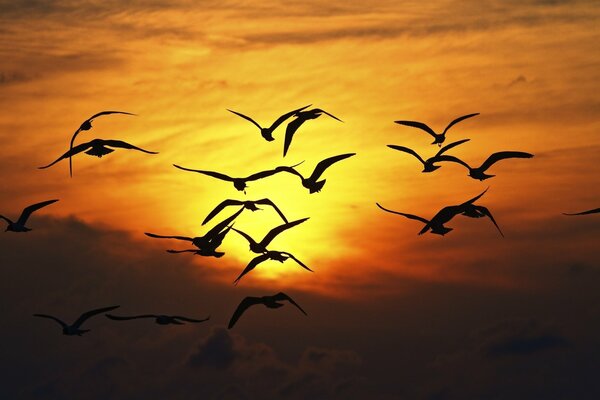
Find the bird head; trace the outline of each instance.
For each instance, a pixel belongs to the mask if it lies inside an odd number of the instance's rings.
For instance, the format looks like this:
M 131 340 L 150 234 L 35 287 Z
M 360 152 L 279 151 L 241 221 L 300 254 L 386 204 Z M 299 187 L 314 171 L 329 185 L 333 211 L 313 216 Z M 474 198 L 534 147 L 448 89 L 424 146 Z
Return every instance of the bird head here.
M 436 166 L 431 163 L 427 163 L 424 165 L 424 169 L 421 171 L 424 173 L 432 172 L 440 168 L 440 166 Z

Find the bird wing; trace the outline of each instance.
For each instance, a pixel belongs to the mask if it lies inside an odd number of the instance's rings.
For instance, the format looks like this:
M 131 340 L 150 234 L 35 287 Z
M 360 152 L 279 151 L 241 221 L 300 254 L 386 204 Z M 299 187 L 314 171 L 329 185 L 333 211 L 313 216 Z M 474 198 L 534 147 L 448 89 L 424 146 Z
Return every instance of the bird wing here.
M 305 218 L 294 221 L 280 225 L 274 228 L 267 233 L 260 243 L 262 245 L 265 247 L 268 246 L 271 241 L 278 235 L 284 231 L 304 222 L 309 219 L 309 217 Z
M 262 130 L 262 128 L 256 121 L 249 117 L 245 115 L 235 111 L 228 109 L 226 110 L 241 117 L 249 121 Z
M 397 121 L 393 121 L 396 123 L 402 125 L 418 128 L 423 130 L 431 135 L 435 138 L 437 137 L 436 133 L 427 125 L 423 123 L 414 121 L 410 121 L 401 120 Z
M 483 206 L 476 206 L 477 210 L 479 211 L 486 216 L 489 217 L 498 230 L 502 237 L 504 237 L 503 233 L 502 232 L 494 218 L 488 208 Z
M 265 198 L 266 199 L 261 199 L 254 202 L 256 204 L 264 205 L 268 205 L 274 208 L 277 213 L 278 213 L 285 223 L 288 223 L 288 221 L 284 215 L 278 207 L 269 199 Z
M 244 232 L 234 228 L 230 228 L 235 231 L 242 236 L 252 245 L 257 243 L 252 237 Z
M 501 160 L 511 158 L 532 158 L 533 154 L 528 153 L 524 152 L 514 151 L 503 151 L 494 153 L 487 158 L 482 164 L 479 168 L 483 171 L 487 170 L 495 163 Z
M 83 143 L 74 147 L 55 160 L 55 161 L 47 165 L 42 167 L 38 167 L 38 169 L 44 169 L 50 167 L 63 159 L 71 157 L 77 154 L 85 151 L 92 147 L 92 143 L 91 141 L 89 142 Z
M 435 157 L 438 162 L 446 161 L 450 162 L 454 162 L 462 165 L 471 171 L 471 167 L 465 162 L 456 157 L 447 155 L 441 155 Z
M 385 208 L 378 203 L 375 204 L 381 209 L 387 212 L 400 215 L 410 219 L 417 220 L 422 222 L 428 224 L 430 221 L 426 219 L 425 218 L 410 214 L 404 213 L 399 212 L 388 209 Z
M 132 113 L 119 111 L 102 111 L 90 117 L 87 121 L 91 121 L 90 122 L 94 119 L 100 116 L 110 114 L 118 114 L 137 115 Z
M 145 150 L 136 146 L 130 144 L 126 142 L 118 140 L 103 140 L 103 144 L 107 146 L 120 148 L 137 150 L 140 151 L 150 154 L 158 154 L 158 152 L 154 152 Z
M 118 306 L 113 306 L 96 309 L 88 311 L 82 314 L 81 315 L 73 324 L 74 328 L 79 328 L 85 321 L 93 316 L 113 310 L 120 307 L 120 306 L 116 305 Z
M 296 171 L 294 167 L 286 166 L 280 166 L 276 168 L 277 173 L 278 172 L 287 172 L 297 176 L 300 177 L 301 180 L 304 180 L 304 177 L 297 171 Z
M 301 266 L 311 272 L 315 272 L 312 270 L 299 260 L 292 254 L 287 252 L 280 252 L 285 255 L 294 260 L 296 262 Z
M 232 178 L 227 175 L 220 173 L 212 171 L 199 170 L 191 169 L 179 166 L 173 163 L 174 167 L 175 167 L 182 170 L 191 172 L 195 172 L 203 174 L 223 180 L 228 181 L 233 181 L 233 178 Z
M 181 316 L 174 316 L 171 318 L 188 322 L 197 323 L 204 322 L 210 319 L 210 316 L 204 319 L 194 319 Z
M 318 108 L 314 109 L 309 111 L 311 111 L 319 113 L 323 113 L 329 116 L 334 119 L 338 120 L 339 122 L 343 122 L 342 120 L 336 117 L 330 113 L 329 113 L 322 109 Z
M 234 220 L 240 215 L 244 208 L 242 207 L 236 212 L 227 218 L 217 224 L 207 232 L 204 236 L 210 240 L 211 239 L 217 235 L 222 231 Z
M 147 315 L 127 316 L 118 316 L 110 314 L 105 314 L 106 317 L 113 320 L 128 320 L 144 318 L 156 318 L 159 316 L 155 315 Z
M 259 264 L 269 259 L 269 255 L 267 254 L 262 254 L 252 259 L 245 268 L 240 274 L 234 281 L 234 284 L 237 284 L 242 277 L 246 274 L 252 270 Z
M 268 177 L 275 174 L 283 171 L 275 169 L 270 169 L 272 170 L 268 170 L 255 173 L 243 179 L 247 182 L 252 181 Z
M 274 300 L 278 301 L 282 301 L 286 300 L 288 301 L 297 307 L 303 314 L 307 315 L 307 313 L 290 297 L 284 293 L 282 292 L 279 293 L 273 296 Z
M 261 297 L 253 297 L 249 296 L 244 298 L 240 303 L 234 312 L 230 320 L 228 325 L 228 329 L 231 329 L 244 312 L 250 307 L 254 305 L 263 303 Z
M 269 129 L 271 132 L 276 129 L 279 125 L 292 116 L 301 111 L 311 106 L 311 104 L 308 105 L 289 112 L 280 116 L 278 119 L 273 122 Z
M 410 154 L 417 158 L 421 163 L 425 164 L 425 162 L 421 156 L 413 150 L 409 148 L 403 146 L 395 145 L 387 145 L 387 147 L 403 152 Z
M 180 236 L 169 236 L 159 235 L 151 233 L 145 232 L 145 235 L 154 238 L 174 239 L 180 240 L 191 241 L 193 241 L 193 238 Z
M 198 251 L 197 249 L 181 250 L 177 250 L 167 249 L 169 250 L 165 250 L 169 253 L 180 253 L 189 252 L 198 253 Z
M 445 152 L 459 145 L 468 141 L 470 141 L 470 139 L 464 139 L 454 142 L 453 142 L 443 147 L 438 151 L 434 157 L 435 158 L 439 157 L 440 156 Z
M 472 204 L 486 193 L 489 188 L 488 186 L 483 192 L 471 199 L 465 202 L 458 206 L 458 207 L 462 207 L 469 204 Z M 450 207 L 452 207 L 451 205 Z
M 0 219 L 1 219 L 5 220 L 8 224 L 12 224 L 14 222 L 12 221 L 8 218 L 2 215 L 0 215 Z
M 23 210 L 18 220 L 17 219 L 17 224 L 22 225 L 24 225 L 27 220 L 31 214 L 37 210 L 55 202 L 60 201 L 57 199 L 53 199 L 55 200 L 50 200 L 34 204 L 27 207 Z
M 318 163 L 310 177 L 308 179 L 316 182 L 323 173 L 328 168 L 332 165 L 337 162 L 355 155 L 357 153 L 348 153 L 331 157 L 330 157 Z
M 237 206 L 242 205 L 245 203 L 242 201 L 230 199 L 227 199 L 222 202 L 213 209 L 207 216 L 202 223 L 202 225 L 204 225 L 208 222 L 215 216 L 221 212 L 225 207 L 230 206 Z
M 294 135 L 297 130 L 307 119 L 297 116 L 298 117 L 287 124 L 284 142 L 283 156 L 285 157 L 291 143 Z
M 581 212 L 577 213 L 564 213 L 562 214 L 572 216 L 577 215 L 585 215 L 597 213 L 600 213 L 600 208 L 596 208 L 598 209 L 594 209 Z
M 60 324 L 63 328 L 67 328 L 68 326 L 68 324 L 67 324 L 61 320 L 53 316 L 44 314 L 33 314 L 33 316 L 47 318 L 51 319 L 55 321 Z
M 454 120 L 448 124 L 449 125 L 445 128 L 443 133 L 446 133 L 451 127 L 457 123 L 474 116 L 479 115 L 479 113 L 472 113 L 474 114 L 470 114 L 459 117 Z

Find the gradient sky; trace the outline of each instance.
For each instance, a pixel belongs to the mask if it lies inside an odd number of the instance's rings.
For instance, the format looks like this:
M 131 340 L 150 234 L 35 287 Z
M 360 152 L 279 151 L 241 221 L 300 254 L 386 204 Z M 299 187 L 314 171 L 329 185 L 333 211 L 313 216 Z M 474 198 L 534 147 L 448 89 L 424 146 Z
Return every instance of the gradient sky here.
M 31 233 L 0 235 L 0 288 L 6 321 L 0 351 L 6 398 L 88 398 L 91 386 L 97 398 L 236 398 L 491 398 L 599 398 L 600 388 L 592 373 L 600 368 L 600 251 L 600 222 L 596 216 L 566 217 L 561 214 L 600 207 L 600 52 L 600 6 L 594 1 L 379 1 L 375 2 L 189 1 L 11 1 L 0 1 L 0 175 L 0 213 L 15 218 L 26 205 L 52 198 L 61 199 L 30 219 Z M 143 232 L 197 236 L 208 230 L 199 223 L 221 200 L 271 198 L 290 219 L 311 218 L 273 241 L 273 248 L 290 251 L 316 271 L 313 275 L 291 264 L 264 263 L 234 287 L 231 283 L 253 256 L 243 238 L 231 233 L 221 246 L 226 255 L 220 260 L 164 253 L 167 248 L 186 248 L 184 244 L 148 239 Z M 426 157 L 438 151 L 426 133 L 392 123 L 397 119 L 419 120 L 440 131 L 455 117 L 476 112 L 481 114 L 451 128 L 447 141 L 471 138 L 452 153 L 475 165 L 500 149 L 532 152 L 534 159 L 498 162 L 489 172 L 498 176 L 483 182 L 469 179 L 463 166 L 449 164 L 429 175 L 413 157 L 387 148 L 387 144 L 407 145 Z M 211 322 L 199 326 L 160 327 L 142 322 L 117 323 L 100 318 L 90 321 L 92 332 L 81 338 L 63 337 L 52 323 L 30 317 L 35 311 L 74 318 L 86 309 L 121 303 L 121 313 L 185 313 L 200 317 L 211 314 Z M 311 195 L 286 173 L 250 184 L 246 196 L 225 182 L 175 169 L 172 164 L 241 176 L 306 160 L 297 170 L 307 174 L 324 157 L 356 151 L 357 155 L 328 169 L 323 192 Z M 465 201 L 490 187 L 479 203 L 489 208 L 506 236 L 502 239 L 489 220 L 457 218 L 448 225 L 455 229 L 445 237 L 418 234 L 422 224 L 377 210 L 375 202 L 399 211 L 430 217 L 444 206 Z M 82 121 L 99 111 L 116 109 L 138 114 L 103 116 L 77 138 L 79 143 L 95 138 L 120 139 L 160 154 L 118 151 L 103 158 L 75 156 L 72 180 L 65 161 L 45 170 L 37 170 L 67 151 L 69 138 Z M 237 110 L 268 126 L 281 113 L 309 104 L 328 110 L 344 123 L 323 116 L 300 127 L 286 158 L 282 158 L 283 128 L 275 131 L 275 142 L 264 142 L 255 126 L 225 110 Z M 233 310 L 243 296 L 273 294 L 284 290 L 308 311 L 308 319 L 292 308 L 252 310 L 231 332 L 224 329 Z M 235 226 L 259 238 L 280 221 L 269 208 L 255 213 L 244 211 Z

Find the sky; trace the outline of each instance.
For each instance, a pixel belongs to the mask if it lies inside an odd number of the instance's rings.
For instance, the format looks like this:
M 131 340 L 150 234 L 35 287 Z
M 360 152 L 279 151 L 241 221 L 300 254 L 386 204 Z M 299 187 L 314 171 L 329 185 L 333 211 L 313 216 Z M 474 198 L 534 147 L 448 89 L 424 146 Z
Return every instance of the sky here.
M 600 222 L 596 215 L 568 217 L 562 214 L 599 208 L 600 104 L 599 4 L 592 1 L 377 1 L 373 2 L 191 1 L 0 1 L 0 175 L 0 214 L 16 219 L 24 206 L 53 198 L 61 200 L 35 213 L 28 222 L 31 232 L 0 234 L 0 300 L 5 322 L 0 338 L 0 397 L 20 399 L 106 398 L 315 399 L 526 399 L 599 398 L 600 388 L 594 373 L 600 366 L 600 251 Z M 311 217 L 273 240 L 273 249 L 291 252 L 315 272 L 308 272 L 292 263 L 265 262 L 235 285 L 231 283 L 254 256 L 243 238 L 231 231 L 224 240 L 222 259 L 164 252 L 168 249 L 187 249 L 185 242 L 151 239 L 144 232 L 195 237 L 236 210 L 230 207 L 204 227 L 200 222 L 224 199 L 252 200 L 270 198 L 290 220 Z M 439 150 L 425 132 L 393 123 L 397 120 L 422 121 L 439 132 L 458 115 L 481 113 L 450 128 L 447 141 L 471 139 L 450 152 L 475 166 L 497 150 L 532 152 L 534 158 L 501 161 L 487 171 L 497 176 L 482 182 L 469 178 L 464 167 L 450 163 L 427 175 L 414 157 L 388 148 L 389 143 L 408 147 L 427 158 Z M 250 183 L 245 195 L 223 181 L 173 168 L 173 164 L 239 176 L 304 161 L 297 169 L 307 176 L 320 160 L 343 153 L 357 153 L 326 170 L 327 182 L 321 193 L 309 194 L 296 177 L 284 173 Z M 115 322 L 98 315 L 85 324 L 92 331 L 81 337 L 63 336 L 55 323 L 30 316 L 45 312 L 72 321 L 85 310 L 119 304 L 121 314 L 180 314 L 210 320 L 201 324 L 158 326 L 147 320 Z M 454 218 L 448 235 L 418 234 L 423 223 L 380 211 L 375 204 L 428 219 L 443 207 L 464 202 L 488 189 L 478 203 L 489 208 L 504 234 L 503 238 L 488 219 Z M 66 160 L 40 170 L 67 151 L 71 135 L 86 118 L 102 110 L 123 110 L 137 115 L 103 115 L 77 137 L 77 144 L 97 138 L 123 140 L 157 155 L 119 149 L 100 159 L 83 154 L 73 157 L 74 173 L 70 179 Z M 282 156 L 284 125 L 275 131 L 273 143 L 262 139 L 256 127 L 226 110 L 240 111 L 267 126 L 283 113 L 309 104 L 333 114 L 344 122 L 323 116 L 305 123 L 297 132 L 286 157 Z M 256 306 L 228 331 L 228 320 L 243 297 L 269 295 L 285 291 L 308 312 L 306 317 L 289 304 L 276 310 Z M 243 211 L 234 226 L 259 239 L 282 220 L 267 206 L 259 212 Z

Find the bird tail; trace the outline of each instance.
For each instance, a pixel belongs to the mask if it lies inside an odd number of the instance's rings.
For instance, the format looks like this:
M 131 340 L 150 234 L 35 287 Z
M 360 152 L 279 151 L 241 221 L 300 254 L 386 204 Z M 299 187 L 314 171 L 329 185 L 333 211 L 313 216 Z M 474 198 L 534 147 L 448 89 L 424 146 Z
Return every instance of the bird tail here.
M 320 192 L 324 185 L 325 185 L 326 181 L 324 178 L 323 180 L 316 182 L 310 190 L 310 193 Z

